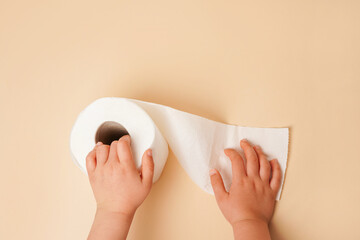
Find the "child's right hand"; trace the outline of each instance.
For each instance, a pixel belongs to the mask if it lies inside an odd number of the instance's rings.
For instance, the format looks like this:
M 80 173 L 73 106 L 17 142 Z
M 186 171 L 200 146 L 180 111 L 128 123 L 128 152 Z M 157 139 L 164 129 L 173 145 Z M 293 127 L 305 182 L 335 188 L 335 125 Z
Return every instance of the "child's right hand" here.
M 244 152 L 246 159 L 246 166 L 239 153 L 232 149 L 225 149 L 224 152 L 230 158 L 232 165 L 232 184 L 228 193 L 225 189 L 222 178 L 218 171 L 214 169 L 210 170 L 211 181 L 217 202 L 223 214 L 233 227 L 244 222 L 256 222 L 268 224 L 272 216 L 274 208 L 276 196 L 281 184 L 281 170 L 278 162 L 275 158 L 269 162 L 259 146 L 252 147 L 246 140 L 242 140 L 240 144 Z

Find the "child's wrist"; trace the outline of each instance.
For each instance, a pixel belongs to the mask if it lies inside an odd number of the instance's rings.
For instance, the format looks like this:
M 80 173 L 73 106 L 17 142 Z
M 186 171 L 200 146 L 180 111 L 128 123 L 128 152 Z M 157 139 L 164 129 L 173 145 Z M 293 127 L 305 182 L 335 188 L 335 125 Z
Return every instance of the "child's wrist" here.
M 131 213 L 127 213 L 118 211 L 112 211 L 107 209 L 101 208 L 98 207 L 96 211 L 96 216 L 97 218 L 110 220 L 113 222 L 132 222 L 135 212 Z
M 125 211 L 118 209 L 112 209 L 100 206 L 98 206 L 96 211 L 97 215 L 98 213 L 103 216 L 115 217 L 118 218 L 131 219 L 134 217 L 136 209 L 135 210 L 131 210 Z
M 253 218 L 255 219 L 244 219 L 231 223 L 232 227 L 235 228 L 251 225 L 254 226 L 256 225 L 260 226 L 264 226 L 268 227 L 268 222 L 262 219 L 257 219 Z
M 243 237 L 247 238 L 248 239 L 254 239 L 271 240 L 268 223 L 267 221 L 260 219 L 243 219 L 243 220 L 235 222 L 236 223 L 232 224 L 235 239 L 243 239 Z
M 111 211 L 104 209 L 98 208 L 96 212 L 94 221 L 92 229 L 89 235 L 93 237 L 91 238 L 88 239 L 125 239 L 127 235 L 131 225 L 134 215 Z
M 114 214 L 121 215 L 128 217 L 133 217 L 137 209 L 136 207 L 132 207 L 128 206 L 125 208 L 124 207 L 122 204 L 113 204 L 113 202 L 104 202 L 100 203 L 97 203 L 97 211 L 100 211 L 104 213 Z

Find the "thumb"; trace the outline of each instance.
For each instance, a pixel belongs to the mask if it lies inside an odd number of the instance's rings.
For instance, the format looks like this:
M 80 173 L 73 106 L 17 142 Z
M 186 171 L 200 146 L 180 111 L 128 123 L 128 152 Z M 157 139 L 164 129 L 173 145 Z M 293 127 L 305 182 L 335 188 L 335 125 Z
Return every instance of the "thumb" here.
M 149 190 L 150 190 L 151 186 L 152 186 L 154 170 L 154 164 L 152 155 L 152 151 L 153 150 L 149 149 L 148 150 L 144 152 L 142 159 L 141 172 L 142 177 L 142 181 L 145 187 Z
M 212 186 L 215 196 L 216 200 L 219 201 L 225 197 L 227 195 L 222 178 L 219 172 L 215 169 L 211 169 L 209 172 Z

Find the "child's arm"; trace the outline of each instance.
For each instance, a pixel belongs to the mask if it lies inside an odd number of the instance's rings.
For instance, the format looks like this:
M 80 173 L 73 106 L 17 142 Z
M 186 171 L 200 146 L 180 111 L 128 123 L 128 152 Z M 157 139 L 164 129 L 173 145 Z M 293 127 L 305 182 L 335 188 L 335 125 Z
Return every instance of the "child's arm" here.
M 271 239 L 268 227 L 268 224 L 272 216 L 274 208 L 276 195 L 281 185 L 281 170 L 278 162 L 275 158 L 269 162 L 259 146 L 252 147 L 246 140 L 242 140 L 240 144 L 244 152 L 246 159 L 246 165 L 240 154 L 233 149 L 225 149 L 224 152 L 230 158 L 232 165 L 232 173 L 233 177 L 231 186 L 229 192 L 225 190 L 222 178 L 218 171 L 214 169 L 210 171 L 211 181 L 217 202 L 223 214 L 227 220 L 232 225 L 235 239 L 251 240 L 260 239 L 262 240 Z
M 100 239 L 113 240 L 126 239 L 132 220 L 136 210 L 141 204 L 149 193 L 152 185 L 154 166 L 151 149 L 146 150 L 142 158 L 142 166 L 140 171 L 136 169 L 135 163 L 134 163 L 130 146 L 130 135 L 125 135 L 117 141 L 112 142 L 111 146 L 102 144 L 100 141 L 89 154 L 86 159 L 86 166 L 90 182 L 97 204 L 97 210 L 93 224 L 87 240 L 95 240 Z

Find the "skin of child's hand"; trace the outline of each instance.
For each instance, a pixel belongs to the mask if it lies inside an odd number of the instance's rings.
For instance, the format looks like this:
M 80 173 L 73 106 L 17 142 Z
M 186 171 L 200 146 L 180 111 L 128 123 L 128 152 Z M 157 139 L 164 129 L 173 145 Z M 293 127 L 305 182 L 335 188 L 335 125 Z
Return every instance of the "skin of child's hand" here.
M 117 141 L 113 141 L 110 146 L 99 142 L 89 154 L 86 159 L 86 166 L 90 182 L 97 204 L 97 209 L 103 211 L 115 213 L 120 213 L 125 215 L 132 216 L 150 192 L 152 185 L 154 166 L 151 148 L 144 152 L 142 159 L 142 163 L 141 170 L 138 170 L 135 165 L 131 149 L 131 141 L 129 135 L 125 135 Z
M 221 211 L 225 217 L 233 227 L 239 223 L 252 221 L 256 222 L 260 222 L 268 224 L 272 216 L 274 208 L 276 196 L 281 184 L 281 169 L 277 159 L 269 161 L 259 146 L 252 147 L 249 142 L 243 139 L 239 144 L 244 151 L 246 162 L 245 164 L 240 154 L 234 149 L 225 149 L 224 153 L 230 158 L 232 166 L 232 184 L 228 193 L 225 189 L 221 176 L 218 171 L 214 169 L 210 170 L 211 181 L 217 202 Z

